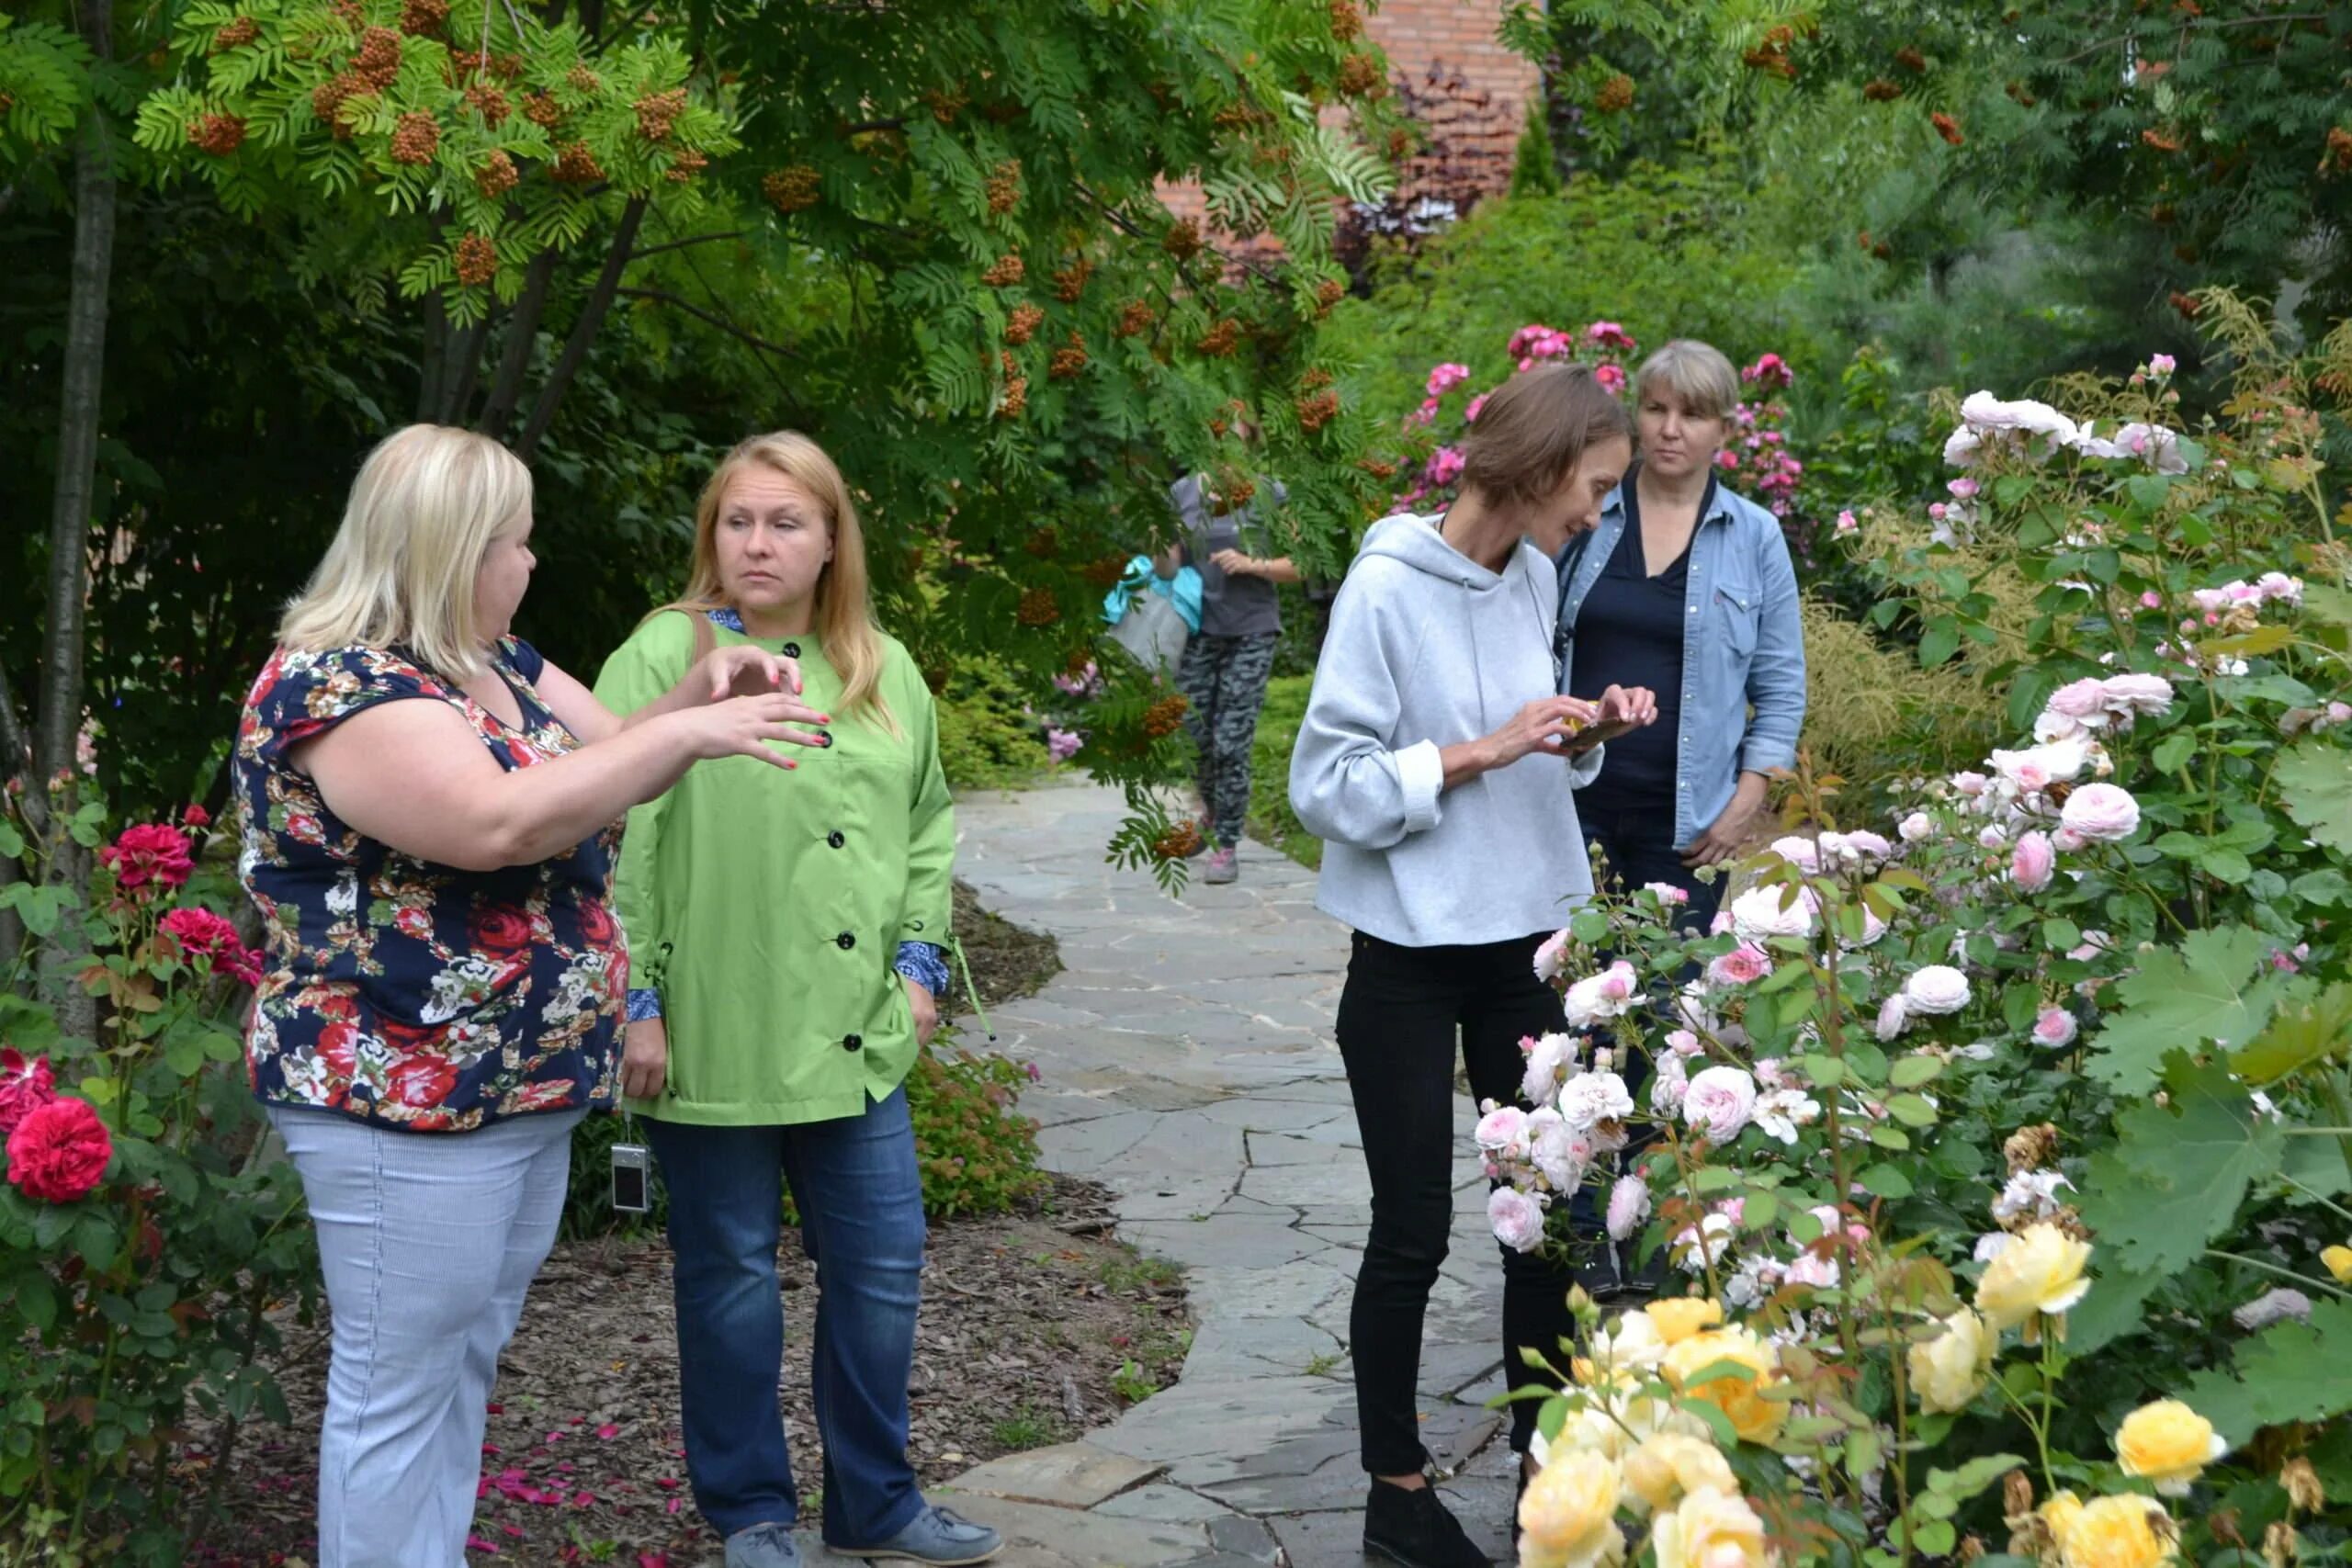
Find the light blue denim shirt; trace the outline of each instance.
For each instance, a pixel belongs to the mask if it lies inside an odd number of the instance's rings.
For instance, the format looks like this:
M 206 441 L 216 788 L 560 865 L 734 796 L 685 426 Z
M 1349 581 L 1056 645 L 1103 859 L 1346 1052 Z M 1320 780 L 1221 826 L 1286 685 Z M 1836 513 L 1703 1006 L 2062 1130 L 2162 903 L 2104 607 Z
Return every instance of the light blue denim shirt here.
M 1684 849 L 1728 807 L 1741 772 L 1792 768 L 1806 705 L 1806 674 L 1796 579 L 1780 522 L 1771 513 L 1717 484 L 1713 506 L 1701 521 L 1691 543 L 1688 575 L 1673 844 Z M 1572 569 L 1564 551 L 1558 626 L 1566 649 L 1585 601 L 1621 537 L 1626 519 L 1621 490 L 1611 493 Z M 1563 662 L 1561 681 L 1565 692 L 1570 664 Z

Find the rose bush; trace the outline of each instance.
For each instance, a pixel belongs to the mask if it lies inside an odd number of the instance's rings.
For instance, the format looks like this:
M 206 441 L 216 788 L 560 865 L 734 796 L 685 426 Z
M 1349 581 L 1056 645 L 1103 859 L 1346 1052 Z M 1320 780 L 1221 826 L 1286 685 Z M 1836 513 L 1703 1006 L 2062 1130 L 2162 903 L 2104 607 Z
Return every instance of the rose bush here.
M 1984 632 L 1966 562 L 2020 573 L 2037 586 L 2030 654 L 2005 671 L 2014 738 L 1971 769 L 1861 784 L 1793 778 L 1790 833 L 1748 864 L 1712 932 L 1685 937 L 1655 891 L 1612 892 L 1580 908 L 1538 964 L 1564 993 L 1564 1031 L 1526 1043 L 1531 1071 L 1516 1122 L 1488 1106 L 1480 1146 L 1514 1220 L 1505 1243 L 1590 1250 L 1566 1223 L 1574 1188 L 1608 1185 L 1608 1226 L 1688 1299 L 1607 1321 L 1589 1301 L 1542 1416 L 1548 1462 L 1589 1450 L 1644 1475 L 1648 1444 L 1710 1444 L 1738 1481 L 1681 1489 L 1668 1514 L 1638 1488 L 1622 1502 L 1661 1568 L 1705 1540 L 1707 1561 L 1894 1563 L 2000 1553 L 2069 1567 L 2341 1557 L 2352 1542 L 2352 733 L 2331 715 L 2352 697 L 2352 564 L 2321 489 L 2305 367 L 2252 357 L 2229 423 L 2182 434 L 2162 365 L 2115 387 L 2072 383 L 2060 407 L 1973 397 L 1945 446 L 1965 479 L 1921 526 L 1874 514 L 1849 540 L 1894 618 L 1911 616 L 1930 660 Z M 1673 1341 L 1696 1310 L 1722 1325 Z
M 61 792 L 40 819 L 96 855 L 86 890 L 40 877 L 0 887 L 0 905 L 17 913 L 30 936 L 0 993 L 0 1129 L 6 1140 L 0 1223 L 0 1562 L 176 1564 L 222 1504 L 217 1487 L 241 1428 L 260 1416 L 282 1422 L 288 1413 L 266 1361 L 278 1341 L 272 1309 L 307 1317 L 315 1294 L 315 1261 L 290 1166 L 254 1158 L 263 1127 L 246 1086 L 237 1014 L 260 963 L 222 912 L 239 897 L 201 812 L 191 809 L 179 823 L 137 823 L 106 842 L 99 803 L 67 809 Z M 98 1001 L 98 1038 L 62 1035 L 51 986 L 77 983 Z M 14 798 L 0 823 L 0 856 L 40 855 L 50 835 L 32 830 Z
M 1791 524 L 1792 540 L 1810 542 L 1811 529 L 1795 525 L 1805 464 L 1788 450 L 1784 428 L 1790 411 L 1775 395 L 1791 385 L 1794 374 L 1779 354 L 1767 352 L 1742 369 L 1742 381 L 1748 397 L 1736 405 L 1718 463 L 1725 480 Z M 1447 361 L 1430 369 L 1422 402 L 1405 418 L 1408 449 L 1397 468 L 1408 480 L 1395 498 L 1392 510 L 1428 513 L 1444 509 L 1455 493 L 1464 459 L 1459 446 L 1491 391 L 1465 392 L 1473 375 L 1468 366 Z M 1532 322 L 1512 333 L 1507 354 L 1519 370 L 1550 360 L 1589 364 L 1603 386 L 1625 392 L 1639 357 L 1639 343 L 1618 322 L 1603 320 L 1572 333 Z

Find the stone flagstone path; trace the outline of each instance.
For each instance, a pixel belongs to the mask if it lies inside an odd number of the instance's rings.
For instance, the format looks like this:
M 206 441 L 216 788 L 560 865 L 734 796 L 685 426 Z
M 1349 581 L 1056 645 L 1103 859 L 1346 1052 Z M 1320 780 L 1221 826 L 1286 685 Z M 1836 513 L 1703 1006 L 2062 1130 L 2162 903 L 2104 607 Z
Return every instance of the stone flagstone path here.
M 1368 1218 L 1368 1189 L 1340 1061 L 1330 1033 L 1348 948 L 1345 929 L 1313 909 L 1314 875 L 1259 844 L 1244 847 L 1240 883 L 1165 897 L 1146 874 L 1104 865 L 1102 850 L 1122 812 L 1115 792 L 1072 786 L 959 801 L 959 870 L 995 912 L 1056 936 L 1066 969 L 1040 993 L 990 1012 L 999 1049 L 1037 1064 L 1043 1082 L 1023 1095 L 1050 1168 L 1111 1186 L 1124 1239 L 1185 1267 L 1197 1330 L 1180 1382 L 1079 1441 L 998 1460 L 967 1473 L 942 1500 L 1007 1532 L 1006 1568 L 1327 1568 L 1359 1565 L 1363 1493 L 1345 1342 L 1350 1295 Z M 1486 1182 L 1469 1158 L 1457 1164 L 1454 1242 L 1430 1307 L 1420 1390 L 1425 1443 L 1455 1475 L 1444 1486 L 1451 1506 L 1498 1561 L 1507 1556 L 1512 1460 L 1485 1401 L 1500 1389 L 1498 1261 L 1484 1220 Z

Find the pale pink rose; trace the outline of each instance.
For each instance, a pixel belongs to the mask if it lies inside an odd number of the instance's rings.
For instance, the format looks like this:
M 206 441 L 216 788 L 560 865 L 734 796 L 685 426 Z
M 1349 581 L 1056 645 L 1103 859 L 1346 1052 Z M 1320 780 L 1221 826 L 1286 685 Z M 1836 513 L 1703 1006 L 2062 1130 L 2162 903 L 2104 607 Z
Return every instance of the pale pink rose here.
M 1687 1029 L 1676 1029 L 1666 1035 L 1666 1042 L 1671 1051 L 1682 1057 L 1696 1056 L 1702 1048 L 1700 1041 L 1694 1032 Z
M 2156 716 L 2167 712 L 2175 700 L 2174 687 L 2169 681 L 2159 675 L 2129 672 L 2107 677 L 2099 682 L 2104 703 L 2109 712 L 2118 716 Z
M 1966 500 L 1977 494 L 1980 487 L 1974 479 L 1963 476 L 1947 482 L 1947 491 L 1956 499 Z
M 2115 951 L 2115 942 L 2110 934 L 2101 931 L 2086 930 L 2082 932 L 2085 941 L 2066 954 L 2069 959 L 2080 962 L 2090 961 L 2102 953 Z
M 1606 1227 L 1611 1239 L 1622 1242 L 1631 1237 L 1652 1211 L 1652 1198 L 1646 1183 L 1638 1176 L 1629 1174 L 1619 1178 L 1611 1188 L 1606 1213 Z
M 1732 900 L 1730 908 L 1734 931 L 1744 940 L 1752 941 L 1775 936 L 1802 938 L 1812 935 L 1820 906 L 1819 896 L 1807 886 L 1792 889 L 1776 883 L 1752 887 Z
M 2020 836 L 2011 854 L 2010 879 L 2022 891 L 2033 894 L 2046 889 L 2052 880 L 2055 853 L 2048 835 L 2037 829 L 2028 831 Z
M 1841 1275 L 1840 1267 L 1836 1259 L 1808 1251 L 1801 1254 L 1787 1266 L 1784 1278 L 1787 1284 L 1823 1289 L 1835 1289 L 1839 1282 Z
M 2078 1024 L 2073 1014 L 2065 1009 L 2049 1006 L 2041 1011 L 2031 1032 L 2032 1037 L 2037 1043 L 2053 1049 L 2062 1048 L 2071 1043 L 2078 1034 Z
M 1858 533 L 1860 525 L 1851 510 L 1841 510 L 1837 516 L 1835 524 L 1835 532 L 1841 536 Z
M 2015 433 L 2019 435 L 2048 437 L 2053 444 L 2071 446 L 2079 438 L 2080 425 L 2048 404 L 2032 400 L 2001 400 L 1988 391 L 1978 390 L 1963 400 L 1960 412 L 1963 424 L 1982 434 L 1994 432 Z
M 2072 853 L 2081 851 L 2086 841 L 2082 835 L 2073 829 L 2062 826 L 2051 835 L 2052 846 L 2058 852 Z
M 1713 935 L 1723 934 L 1732 930 L 1734 923 L 1733 918 L 1728 910 L 1719 908 L 1710 923 L 1709 934 Z
M 1517 1252 L 1532 1252 L 1544 1237 L 1544 1209 L 1534 1196 L 1505 1185 L 1493 1190 L 1488 1199 L 1487 1214 L 1491 1229 L 1500 1243 Z
M 1987 851 L 1997 851 L 2005 847 L 2007 840 L 2006 829 L 1996 824 L 1989 824 L 1978 831 L 1976 841 L 1980 847 Z
M 1951 781 L 1952 787 L 1964 796 L 1973 798 L 1982 795 L 1989 785 L 1990 780 L 1986 774 L 1973 771 L 1962 771 L 1952 775 Z
M 1790 863 L 1809 873 L 1818 871 L 1820 863 L 1819 848 L 1815 840 L 1792 835 L 1777 839 L 1769 846 L 1770 851 Z
M 1593 1145 L 1589 1135 L 1569 1125 L 1559 1113 L 1540 1110 L 1530 1121 L 1535 1134 L 1531 1138 L 1530 1158 L 1555 1191 L 1571 1190 L 1581 1179 L 1594 1155 Z
M 2141 810 L 2130 792 L 2111 784 L 2095 783 L 2079 787 L 2069 795 L 2062 811 L 2063 825 L 2086 840 L 2113 842 L 2129 838 L 2139 826 Z
M 1580 1074 L 1562 1086 L 1558 1100 L 1558 1113 L 1567 1126 L 1579 1132 L 1588 1131 L 1603 1122 L 1620 1121 L 1632 1114 L 1635 1106 L 1622 1077 L 1612 1070 Z
M 1733 1066 L 1708 1066 L 1691 1077 L 1681 1104 L 1684 1122 L 1702 1131 L 1715 1145 L 1729 1145 L 1750 1122 L 1757 1096 L 1756 1085 L 1748 1073 Z
M 2143 592 L 2140 603 L 2143 608 L 2151 610 L 2161 609 L 2163 603 L 2162 596 L 2153 590 Z
M 1905 843 L 1916 843 L 1933 836 L 1935 829 L 1934 820 L 1924 812 L 1915 811 L 1903 818 L 1898 828 L 1898 835 Z
M 1603 972 L 1577 981 L 1569 987 L 1564 998 L 1565 1016 L 1572 1028 L 1584 1030 L 1623 1015 L 1640 999 L 1638 979 L 1629 962 L 1618 960 Z
M 1904 983 L 1902 993 L 1907 1012 L 1914 1015 L 1947 1015 L 1962 1010 L 1970 1000 L 1970 988 L 1966 977 L 1959 969 L 1944 964 L 1927 964 L 1913 973 Z
M 2257 579 L 2256 586 L 2262 600 L 2300 605 L 2302 600 L 2304 585 L 2301 580 L 2276 571 L 2265 572 Z
M 1684 1056 L 1670 1054 L 1656 1059 L 1651 1081 L 1650 1099 L 1652 1111 L 1658 1116 L 1673 1116 L 1680 1111 L 1688 1089 L 1689 1078 Z
M 1898 992 L 1888 997 L 1882 1006 L 1875 1021 L 1874 1032 L 1878 1039 L 1883 1042 L 1891 1041 L 1903 1032 L 1908 1024 L 1908 1010 L 1904 996 Z
M 1772 961 L 1763 951 L 1744 942 L 1730 952 L 1714 958 L 1708 966 L 1707 973 L 1709 979 L 1719 985 L 1734 986 L 1749 984 L 1772 973 Z
M 1851 863 L 1887 859 L 1893 852 L 1893 847 L 1884 837 L 1872 831 L 1864 829 L 1840 835 L 1836 834 L 1825 835 L 1823 841 L 1826 848 L 1834 839 L 1837 858 Z
M 1662 882 L 1653 882 L 1644 885 L 1644 891 L 1653 895 L 1662 905 L 1676 906 L 1687 905 L 1690 896 L 1687 890 L 1672 884 Z
M 1570 935 L 1566 929 L 1555 932 L 1540 945 L 1533 954 L 1532 964 L 1536 977 L 1548 983 L 1557 978 L 1562 969 Z
M 2106 716 L 2108 698 L 2104 682 L 2095 677 L 2085 677 L 2060 687 L 2049 696 L 2046 705 L 2049 709 L 2076 721 L 2103 722 Z
M 1493 1105 L 1482 1116 L 1474 1133 L 1474 1139 L 1480 1148 L 1493 1151 L 1523 1149 L 1528 1134 L 1528 1113 L 1515 1106 Z
M 1572 1036 L 1558 1032 L 1549 1032 L 1523 1043 L 1527 1056 L 1521 1093 L 1523 1100 L 1539 1106 L 1550 1104 L 1558 1088 L 1563 1071 L 1573 1063 L 1577 1043 Z

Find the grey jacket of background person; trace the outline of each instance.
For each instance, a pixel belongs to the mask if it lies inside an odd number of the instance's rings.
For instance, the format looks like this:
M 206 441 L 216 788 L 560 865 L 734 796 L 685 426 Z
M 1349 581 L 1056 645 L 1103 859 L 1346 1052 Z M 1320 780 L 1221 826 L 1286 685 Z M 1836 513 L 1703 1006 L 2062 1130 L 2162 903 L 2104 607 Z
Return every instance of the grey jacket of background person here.
M 1458 553 L 1439 536 L 1436 518 L 1399 515 L 1374 524 L 1340 590 L 1291 764 L 1289 796 L 1303 825 L 1326 841 L 1317 907 L 1359 931 L 1406 946 L 1496 942 L 1556 929 L 1593 888 L 1572 791 L 1599 773 L 1603 747 L 1574 761 L 1536 753 L 1443 792 L 1441 748 L 1491 734 L 1530 703 L 1555 694 L 1557 676 L 1551 652 L 1558 593 L 1552 562 L 1523 540 L 1498 573 Z
M 1781 521 L 1769 511 L 1718 484 L 1713 507 L 1697 525 L 1690 546 L 1673 843 L 1684 849 L 1729 806 L 1740 773 L 1793 768 L 1807 701 L 1807 679 L 1798 586 Z M 1563 558 L 1574 557 L 1561 593 L 1560 616 L 1572 637 L 1584 604 L 1624 531 L 1626 515 L 1621 489 L 1611 494 L 1579 555 L 1573 545 Z
M 1184 560 L 1200 573 L 1204 591 L 1200 635 L 1236 637 L 1268 635 L 1280 631 L 1280 602 L 1275 583 L 1265 579 L 1247 576 L 1230 577 L 1212 558 L 1218 550 L 1235 548 L 1245 554 L 1261 553 L 1268 547 L 1264 525 L 1253 501 L 1220 517 L 1211 512 L 1203 478 L 1192 474 L 1175 482 L 1169 491 L 1170 503 L 1184 525 L 1183 549 Z M 1286 502 L 1286 490 L 1277 482 L 1265 482 L 1272 505 L 1279 507 Z

